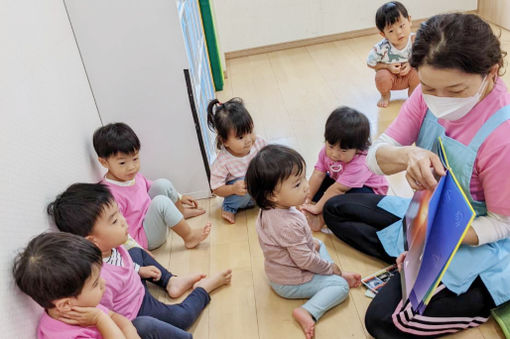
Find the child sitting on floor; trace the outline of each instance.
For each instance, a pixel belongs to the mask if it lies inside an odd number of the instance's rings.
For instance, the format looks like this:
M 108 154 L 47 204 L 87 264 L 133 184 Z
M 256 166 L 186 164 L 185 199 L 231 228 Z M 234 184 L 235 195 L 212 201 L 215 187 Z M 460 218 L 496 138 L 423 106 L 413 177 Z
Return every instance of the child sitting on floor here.
M 108 188 L 102 184 L 82 184 L 78 183 L 71 186 L 48 206 L 48 212 L 52 215 L 59 230 L 83 236 L 98 246 L 102 253 L 104 265 L 100 275 L 106 280 L 106 287 L 101 304 L 123 315 L 131 320 L 139 316 L 150 316 L 160 320 L 158 327 L 161 337 L 191 338 L 190 334 L 183 331 L 190 327 L 210 301 L 209 293 L 219 287 L 230 283 L 232 270 L 227 270 L 208 278 L 201 274 L 182 277 L 174 276 L 158 263 L 140 247 L 134 247 L 127 251 L 122 245 L 128 238 L 128 226 Z M 164 288 L 172 298 L 181 297 L 188 289 L 193 289 L 182 303 L 169 305 L 160 302 L 150 294 L 147 285 L 148 280 Z
M 235 224 L 235 216 L 238 209 L 254 207 L 254 202 L 247 192 L 244 178 L 249 162 L 266 143 L 262 138 L 255 135 L 253 120 L 240 98 L 234 98 L 222 104 L 216 99 L 211 101 L 208 106 L 208 126 L 217 133 L 217 147 L 220 151 L 211 167 L 210 185 L 213 193 L 224 198 L 221 216 L 231 224 Z
M 370 52 L 367 59 L 367 65 L 376 71 L 375 81 L 377 89 L 381 93 L 381 97 L 377 104 L 380 107 L 387 107 L 389 103 L 391 94 L 390 90 L 400 90 L 408 88 L 409 97 L 419 83 L 419 78 L 416 70 L 410 66 L 408 60 L 411 55 L 412 47 L 414 40 L 414 33 L 411 33 L 411 18 L 403 4 L 397 1 L 392 1 L 383 5 L 377 10 L 376 17 L 376 25 L 384 39 L 377 43 Z
M 312 298 L 302 306 L 294 309 L 293 316 L 301 326 L 307 339 L 313 338 L 315 324 L 326 311 L 342 302 L 348 295 L 350 287 L 359 287 L 361 276 L 356 273 L 342 272 L 330 257 L 323 242 L 313 238 L 304 215 L 294 207 L 304 203 L 308 193 L 308 183 L 305 176 L 306 166 L 302 157 L 295 151 L 284 146 L 270 145 L 263 148 L 250 163 L 246 176 L 248 191 L 261 209 L 255 225 L 264 256 L 265 272 L 274 291 L 281 297 L 293 299 Z
M 123 123 L 113 123 L 96 129 L 93 138 L 93 144 L 100 163 L 108 170 L 102 182 L 108 186 L 116 201 L 122 214 L 126 218 L 129 228 L 129 233 L 137 243 L 146 249 L 152 250 L 161 246 L 167 240 L 168 226 L 184 240 L 185 248 L 194 248 L 209 235 L 211 227 L 210 222 L 201 229 L 192 229 L 185 219 L 206 212 L 199 208 L 196 201 L 189 197 L 180 195 L 175 189 L 170 181 L 166 179 L 158 179 L 153 182 L 147 179 L 139 172 L 140 166 L 139 150 L 141 146 L 138 137 L 130 127 Z
M 44 339 L 101 338 L 108 339 L 131 338 L 139 338 L 136 329 L 129 320 L 99 304 L 105 289 L 105 282 L 100 276 L 102 263 L 100 250 L 93 244 L 82 237 L 62 232 L 42 233 L 31 240 L 27 246 L 15 259 L 13 269 L 14 280 L 19 288 L 45 309 L 38 326 L 37 338 Z
M 343 106 L 334 110 L 327 119 L 324 136 L 326 145 L 321 150 L 312 175 L 309 181 L 310 188 L 307 198 L 307 203 L 301 207 L 307 218 L 312 231 L 318 231 L 324 226 L 324 220 L 322 216 L 322 211 L 325 204 L 331 197 L 341 194 L 350 193 L 362 193 L 367 192 L 381 194 L 386 194 L 389 188 L 388 183 L 384 176 L 376 175 L 369 170 L 366 164 L 367 151 L 370 144 L 370 125 L 366 116 L 351 108 Z M 309 204 L 316 201 L 315 205 Z

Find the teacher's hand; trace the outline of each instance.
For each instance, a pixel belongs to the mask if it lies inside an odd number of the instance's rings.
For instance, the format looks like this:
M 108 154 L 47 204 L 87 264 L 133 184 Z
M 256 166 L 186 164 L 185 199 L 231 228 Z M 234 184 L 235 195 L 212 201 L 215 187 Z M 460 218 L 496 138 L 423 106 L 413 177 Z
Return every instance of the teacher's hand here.
M 411 147 L 408 153 L 408 162 L 406 178 L 413 190 L 422 190 L 424 189 L 433 190 L 437 184 L 437 180 L 434 176 L 434 173 L 440 176 L 444 176 L 446 173 L 442 164 L 438 156 L 433 152 L 417 147 Z

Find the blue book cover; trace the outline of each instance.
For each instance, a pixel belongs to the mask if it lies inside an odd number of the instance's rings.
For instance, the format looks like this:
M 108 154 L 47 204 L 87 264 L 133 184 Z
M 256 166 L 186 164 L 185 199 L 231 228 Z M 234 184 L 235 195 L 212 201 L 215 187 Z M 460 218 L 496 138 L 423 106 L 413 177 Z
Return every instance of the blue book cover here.
M 443 152 L 440 157 L 445 163 L 447 170 L 446 175 L 440 179 L 434 191 L 418 191 L 413 198 L 405 217 L 404 227 L 408 253 L 404 261 L 402 283 L 404 300 L 410 299 L 413 310 L 422 314 L 425 309 L 449 264 L 461 243 L 475 215 L 474 211 L 449 166 L 441 144 Z

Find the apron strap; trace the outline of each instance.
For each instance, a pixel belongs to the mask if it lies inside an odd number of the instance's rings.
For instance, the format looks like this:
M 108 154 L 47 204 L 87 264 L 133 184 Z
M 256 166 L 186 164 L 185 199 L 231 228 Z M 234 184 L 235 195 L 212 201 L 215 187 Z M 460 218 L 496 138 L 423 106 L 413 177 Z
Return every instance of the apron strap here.
M 504 122 L 510 119 L 510 105 L 506 105 L 500 109 L 490 117 L 478 131 L 474 137 L 471 141 L 468 146 L 470 148 L 474 151 L 477 152 L 479 148 L 490 134 Z

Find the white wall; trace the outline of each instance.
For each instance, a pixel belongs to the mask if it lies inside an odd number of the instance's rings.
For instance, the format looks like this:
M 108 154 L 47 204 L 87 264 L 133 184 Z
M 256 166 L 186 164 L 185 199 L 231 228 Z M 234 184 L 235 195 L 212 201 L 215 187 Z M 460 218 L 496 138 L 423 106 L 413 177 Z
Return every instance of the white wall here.
M 388 0 L 254 0 L 213 0 L 218 34 L 224 53 L 229 52 L 316 37 L 375 27 L 374 19 L 377 8 Z M 477 0 L 401 0 L 408 10 L 412 18 L 419 19 L 426 18 L 442 12 L 453 11 L 468 11 L 477 9 Z
M 44 207 L 72 182 L 98 180 L 100 176 L 91 144 L 91 135 L 100 122 L 67 17 L 61 0 L 14 0 L 0 2 L 0 144 L 2 148 L 0 159 L 0 218 L 1 222 L 0 255 L 0 338 L 34 338 L 38 318 L 43 310 L 15 288 L 11 276 L 12 259 L 19 248 L 24 247 L 29 239 L 48 228 L 48 220 Z
M 130 125 L 137 133 L 142 143 L 141 154 L 142 173 L 152 179 L 163 177 L 171 179 L 177 190 L 201 198 L 211 196 L 192 116 L 183 72 L 183 68 L 189 68 L 185 52 L 182 30 L 178 18 L 176 1 L 160 0 L 143 1 L 135 0 L 65 0 L 71 21 L 103 123 L 121 121 Z

